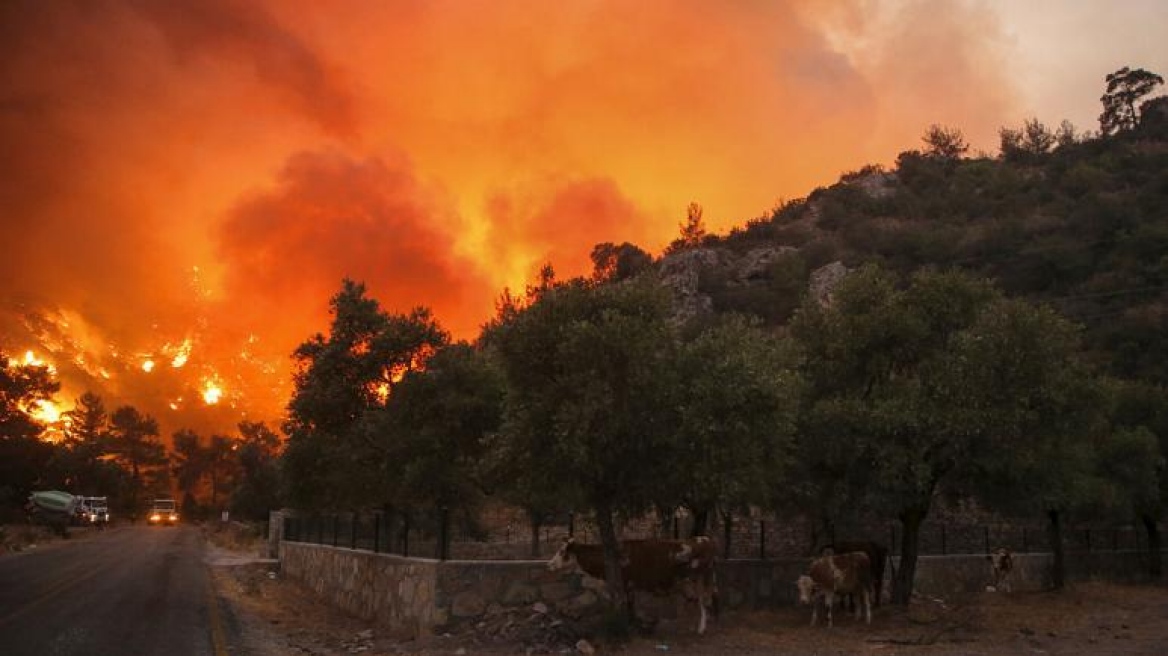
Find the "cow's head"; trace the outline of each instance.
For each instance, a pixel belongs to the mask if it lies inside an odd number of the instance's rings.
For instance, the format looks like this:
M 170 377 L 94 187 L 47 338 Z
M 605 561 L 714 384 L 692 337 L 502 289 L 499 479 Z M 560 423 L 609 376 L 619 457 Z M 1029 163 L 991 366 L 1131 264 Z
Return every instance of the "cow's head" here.
M 800 604 L 809 605 L 813 602 L 817 587 L 813 580 L 810 576 L 804 575 L 798 578 L 796 582 L 798 590 Z
M 575 554 L 573 548 L 575 543 L 573 537 L 565 537 L 561 546 L 549 561 L 547 567 L 549 571 L 558 571 L 567 567 L 575 566 L 576 562 Z
M 991 561 L 993 569 L 997 571 L 1009 571 L 1012 567 L 1012 552 L 1004 548 L 998 548 L 988 557 Z

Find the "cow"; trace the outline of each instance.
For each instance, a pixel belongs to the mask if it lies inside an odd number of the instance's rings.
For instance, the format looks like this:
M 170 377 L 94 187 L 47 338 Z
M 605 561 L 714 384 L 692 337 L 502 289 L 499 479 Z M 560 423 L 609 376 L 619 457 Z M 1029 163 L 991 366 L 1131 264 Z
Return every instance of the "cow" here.
M 833 626 L 833 607 L 836 596 L 857 595 L 860 601 L 856 609 L 856 618 L 859 619 L 863 608 L 867 623 L 871 624 L 871 594 L 872 578 L 870 562 L 867 555 L 861 551 L 841 554 L 830 554 L 812 561 L 808 574 L 800 577 L 796 582 L 800 603 L 812 606 L 811 626 L 816 625 L 818 609 L 818 599 L 822 597 L 826 606 L 828 626 Z
M 868 556 L 871 567 L 871 572 L 873 584 L 873 605 L 878 608 L 881 604 L 883 583 L 887 559 L 888 550 L 884 545 L 873 541 L 839 541 L 823 546 L 819 552 L 820 556 L 831 554 L 840 554 L 854 552 L 863 552 Z M 850 609 L 855 609 L 853 604 Z
M 658 594 L 675 594 L 678 590 L 696 600 L 700 610 L 698 634 L 704 634 L 707 623 L 707 607 L 716 618 L 719 612 L 715 567 L 716 545 L 707 536 L 682 540 L 644 539 L 621 541 L 621 573 L 629 606 L 633 607 L 635 590 Z M 605 580 L 604 554 L 603 545 L 578 543 L 568 536 L 548 564 L 548 570 L 555 571 L 572 567 L 594 578 Z
M 1003 548 L 999 548 L 986 557 L 990 561 L 991 567 L 992 582 L 987 590 L 992 592 L 999 591 L 1009 592 L 1010 586 L 1009 578 L 1013 569 L 1013 554 L 1009 549 Z

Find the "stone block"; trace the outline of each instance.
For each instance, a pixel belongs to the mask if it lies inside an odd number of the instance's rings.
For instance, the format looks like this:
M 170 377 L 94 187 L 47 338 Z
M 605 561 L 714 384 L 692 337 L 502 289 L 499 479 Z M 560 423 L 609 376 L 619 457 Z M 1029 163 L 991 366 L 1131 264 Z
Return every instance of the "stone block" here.
M 451 610 L 452 616 L 461 618 L 472 617 L 480 615 L 485 611 L 486 603 L 482 597 L 476 592 L 467 591 L 457 594 L 454 598 Z
M 547 583 L 540 586 L 539 591 L 542 598 L 547 601 L 554 603 L 565 599 L 572 595 L 576 591 L 576 587 L 567 581 L 555 581 L 557 582 Z
M 501 598 L 502 603 L 506 605 L 527 605 L 537 600 L 538 596 L 537 590 L 531 585 L 523 581 L 516 581 L 510 582 Z

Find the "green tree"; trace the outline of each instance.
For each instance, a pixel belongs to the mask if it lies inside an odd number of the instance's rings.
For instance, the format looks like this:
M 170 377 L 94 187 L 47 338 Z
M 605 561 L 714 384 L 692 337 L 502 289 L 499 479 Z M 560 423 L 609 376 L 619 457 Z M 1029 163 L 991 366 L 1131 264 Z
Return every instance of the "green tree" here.
M 687 213 L 685 221 L 679 224 L 680 233 L 678 238 L 672 242 L 667 251 L 671 252 L 683 249 L 701 246 L 707 236 L 707 231 L 703 216 L 704 211 L 701 205 L 696 202 L 691 202 L 687 207 Z
M 206 450 L 202 445 L 199 435 L 190 429 L 182 429 L 172 434 L 172 468 L 178 488 L 183 494 L 184 503 L 183 514 L 193 517 L 199 515 L 196 507 L 198 495 L 207 471 L 207 457 Z
M 590 256 L 593 263 L 593 269 L 592 278 L 596 281 L 603 281 L 614 282 L 628 279 L 649 268 L 653 262 L 653 257 L 639 247 L 627 242 L 617 245 L 610 242 L 595 244 Z
M 483 355 L 467 344 L 459 342 L 441 348 L 428 360 L 426 369 L 408 372 L 395 389 L 378 421 L 369 424 L 377 434 L 394 434 L 393 444 L 387 458 L 386 469 L 395 472 L 399 499 L 415 507 L 426 506 L 440 512 L 473 509 L 486 491 L 483 466 L 488 440 L 499 428 L 502 404 L 502 385 L 499 375 Z
M 1063 545 L 1063 527 L 1068 514 L 1084 510 L 1099 500 L 1103 486 L 1096 463 L 1099 439 L 1106 435 L 1106 403 L 1100 386 L 1079 357 L 1079 329 L 1049 309 L 1034 307 L 1021 300 L 1002 300 L 995 303 L 960 340 L 955 351 L 960 355 L 949 364 L 956 381 L 964 381 L 960 397 L 968 413 L 977 418 L 984 437 L 964 461 L 965 475 L 970 476 L 978 498 L 989 507 L 1008 514 L 1042 513 L 1048 521 L 1049 539 L 1054 556 L 1052 579 L 1057 589 L 1065 582 L 1065 551 Z
M 160 442 L 158 423 L 151 416 L 142 414 L 133 406 L 124 406 L 115 410 L 110 419 L 110 450 L 121 465 L 129 471 L 129 510 L 135 517 L 141 509 L 143 492 L 157 488 L 168 460 L 164 445 Z
M 211 436 L 206 449 L 206 473 L 208 478 L 211 495 L 210 502 L 210 509 L 217 512 L 221 509 L 220 500 L 221 494 L 227 491 L 233 482 L 237 469 L 236 450 L 239 444 L 230 436 L 216 434 Z
M 694 514 L 695 533 L 704 534 L 710 514 L 717 506 L 725 509 L 767 504 L 772 486 L 779 487 L 787 477 L 799 404 L 799 379 L 797 359 L 790 345 L 738 315 L 729 315 L 680 347 L 675 363 L 675 404 L 678 424 L 673 431 L 677 447 L 668 454 L 670 483 L 662 490 L 669 495 L 661 505 L 680 499 Z
M 243 421 L 239 425 L 239 436 L 237 454 L 239 476 L 231 500 L 231 509 L 234 514 L 249 519 L 265 519 L 270 510 L 277 508 L 280 504 L 278 461 L 280 437 L 262 422 Z
M 1075 356 L 1074 341 L 1058 338 L 1072 329 L 1053 313 L 1005 299 L 986 282 L 957 273 L 917 272 L 903 289 L 892 275 L 868 266 L 841 282 L 830 308 L 807 303 L 791 328 L 806 352 L 804 370 L 811 388 L 800 448 L 808 470 L 818 476 L 823 496 L 838 505 L 843 498 L 895 516 L 902 524 L 902 560 L 893 592 L 895 601 L 904 605 L 911 598 L 921 525 L 931 510 L 934 497 L 965 479 L 962 471 L 985 459 L 1004 466 L 1011 461 L 1009 440 L 1046 426 L 1042 435 L 1057 433 L 1052 426 L 1066 427 L 1080 398 L 1062 390 L 1080 381 L 1072 375 L 1067 383 L 1059 374 Z
M 1151 384 L 1131 381 L 1116 382 L 1113 388 L 1112 422 L 1115 430 L 1125 437 L 1109 460 L 1117 473 L 1113 478 L 1127 483 L 1126 488 L 1130 495 L 1131 508 L 1146 530 L 1149 555 L 1149 575 L 1155 580 L 1162 576 L 1161 536 L 1159 532 L 1158 522 L 1168 505 L 1168 390 Z M 1147 482 L 1147 467 L 1154 467 L 1154 481 L 1149 489 Z M 1145 453 L 1148 447 L 1141 442 L 1154 439 L 1155 452 Z
M 965 155 L 969 149 L 969 145 L 960 129 L 933 124 L 926 131 L 922 138 L 926 146 L 925 154 L 934 158 L 947 161 L 956 161 Z
M 643 278 L 613 285 L 595 285 L 579 279 L 558 284 L 540 294 L 529 306 L 493 328 L 489 341 L 500 362 L 508 388 L 501 439 L 510 443 L 511 453 L 538 453 L 541 459 L 536 465 L 558 480 L 563 498 L 582 500 L 595 514 L 604 548 L 606 579 L 612 590 L 623 590 L 615 512 L 641 512 L 651 505 L 668 460 L 661 455 L 670 451 L 672 407 L 668 400 L 670 368 L 676 337 L 670 318 L 669 297 L 655 280 Z M 618 593 L 614 600 L 618 608 L 627 613 L 624 598 Z
M 1036 118 L 1026 120 L 1022 129 L 1002 128 L 1000 132 L 1002 156 L 1008 161 L 1027 162 L 1035 162 L 1043 155 L 1047 154 L 1060 140 L 1069 138 L 1073 144 L 1074 135 L 1072 126 L 1069 136 L 1062 132 L 1070 124 L 1065 121 L 1058 135 L 1050 130 Z
M 59 386 L 53 379 L 47 367 L 24 365 L 10 359 L 0 350 L 0 504 L 19 505 L 40 481 L 53 454 L 54 446 L 40 439 L 45 427 L 29 413 L 40 403 L 51 401 Z
M 64 413 L 63 432 L 63 449 L 58 449 L 57 458 L 58 477 L 65 483 L 66 487 L 76 493 L 88 495 L 113 495 L 122 483 L 122 470 L 110 460 L 109 417 L 101 398 L 89 391 L 76 400 L 74 408 Z
M 1101 133 L 1105 135 L 1110 135 L 1135 128 L 1139 124 L 1140 114 L 1137 103 L 1165 81 L 1161 76 L 1143 69 L 1131 69 L 1126 66 L 1106 76 L 1106 92 L 1100 99 L 1104 109 L 1099 117 Z
M 295 390 L 289 405 L 289 416 L 283 430 L 289 437 L 284 456 L 283 467 L 292 501 L 303 507 L 349 508 L 369 502 L 371 492 L 387 500 L 391 497 L 382 468 L 389 447 L 365 427 L 371 411 L 383 408 L 403 376 L 424 366 L 426 359 L 450 339 L 426 309 L 420 307 L 407 314 L 386 314 L 375 300 L 367 297 L 363 285 L 345 279 L 341 290 L 331 301 L 332 320 L 328 337 L 318 334 L 297 348 L 293 356 L 298 367 L 294 375 Z

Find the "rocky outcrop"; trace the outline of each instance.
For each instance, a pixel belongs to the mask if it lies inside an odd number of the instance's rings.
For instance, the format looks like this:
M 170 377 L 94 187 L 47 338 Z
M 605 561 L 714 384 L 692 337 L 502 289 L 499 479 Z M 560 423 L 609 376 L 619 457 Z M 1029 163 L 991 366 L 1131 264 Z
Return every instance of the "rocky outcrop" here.
M 833 292 L 838 285 L 849 272 L 848 268 L 839 261 L 835 261 L 821 267 L 812 272 L 809 282 L 809 290 L 813 298 L 823 307 L 830 307 L 833 301 Z
M 887 198 L 895 193 L 895 186 L 898 179 L 896 173 L 877 171 L 873 171 L 853 178 L 847 183 L 857 188 L 870 198 L 877 199 Z
M 669 288 L 673 293 L 675 318 L 684 321 L 699 315 L 711 313 L 713 309 L 712 299 L 699 291 L 699 281 L 703 270 L 719 267 L 730 252 L 718 249 L 695 248 L 671 253 L 663 257 L 660 263 L 659 271 L 663 285 Z
M 733 286 L 749 286 L 769 278 L 772 265 L 783 255 L 798 250 L 789 246 L 776 245 L 754 248 L 741 255 L 727 249 L 700 248 L 684 250 L 667 255 L 661 260 L 659 270 L 662 283 L 673 292 L 675 313 L 675 318 L 681 322 L 700 315 L 712 313 L 714 309 L 712 298 L 701 290 L 702 275 L 712 273 Z
M 780 257 L 789 252 L 798 250 L 788 246 L 776 246 L 751 249 L 735 263 L 735 278 L 738 282 L 746 284 L 754 280 L 764 279 L 769 276 L 770 268 Z

